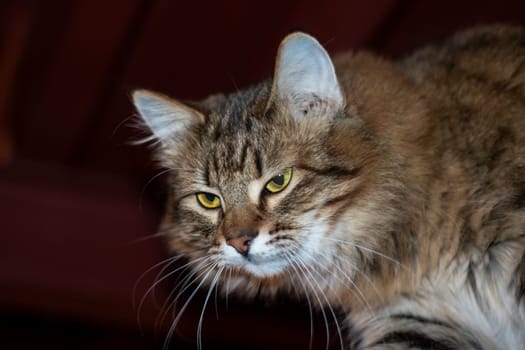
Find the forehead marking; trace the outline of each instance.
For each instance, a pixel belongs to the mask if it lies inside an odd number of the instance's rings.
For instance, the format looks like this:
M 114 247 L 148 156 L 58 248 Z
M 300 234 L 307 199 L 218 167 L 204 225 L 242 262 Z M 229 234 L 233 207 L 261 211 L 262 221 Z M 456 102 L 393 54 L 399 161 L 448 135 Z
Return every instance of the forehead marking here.
M 255 179 L 257 180 L 252 180 L 248 185 L 248 195 L 250 200 L 253 204 L 258 205 L 262 186 L 263 185 L 260 179 Z

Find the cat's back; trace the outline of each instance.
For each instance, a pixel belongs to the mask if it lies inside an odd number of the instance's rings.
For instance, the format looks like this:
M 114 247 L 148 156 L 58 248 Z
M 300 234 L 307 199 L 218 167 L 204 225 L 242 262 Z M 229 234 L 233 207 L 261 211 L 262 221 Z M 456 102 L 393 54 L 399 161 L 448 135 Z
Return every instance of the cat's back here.
M 443 43 L 426 47 L 397 62 L 394 67 L 400 71 L 400 81 L 388 82 L 390 90 L 400 89 L 407 92 L 411 102 L 402 107 L 399 114 L 408 115 L 414 110 L 409 106 L 417 104 L 424 122 L 408 124 L 407 132 L 413 129 L 427 141 L 421 144 L 428 152 L 415 162 L 423 162 L 432 172 L 421 184 L 421 195 L 426 197 L 420 218 L 422 224 L 418 226 L 418 253 L 414 288 L 426 297 L 413 296 L 397 311 L 422 313 L 456 321 L 487 349 L 519 349 L 525 340 L 525 312 L 524 306 L 525 284 L 525 30 L 513 27 L 493 26 L 477 28 L 460 33 Z
M 525 83 L 525 68 L 522 61 L 525 57 L 525 31 L 522 27 L 505 26 L 501 25 L 474 28 L 460 32 L 440 44 L 431 45 L 416 51 L 400 61 L 403 70 L 417 82 L 422 82 L 427 79 L 438 81 L 457 76 L 467 77 L 494 83 L 498 82 L 513 87 L 520 86 L 522 95 L 524 91 L 523 83 Z
M 513 319 L 519 326 L 523 324 L 525 314 L 522 305 L 525 280 L 525 146 L 525 32 L 519 28 L 499 27 L 480 28 L 460 33 L 442 45 L 423 49 L 401 62 L 403 69 L 416 85 L 432 116 L 435 159 L 440 170 L 431 190 L 429 211 L 427 217 L 432 226 L 437 227 L 441 237 L 436 241 L 429 237 L 430 245 L 438 246 L 449 253 L 436 254 L 437 260 L 450 261 L 453 268 L 439 271 L 435 276 L 444 276 L 446 284 L 457 284 L 457 290 L 466 291 L 456 306 L 461 311 L 466 301 L 477 295 L 470 304 L 480 306 L 467 308 L 462 312 L 461 321 L 489 335 L 505 348 L 513 348 L 525 338 L 525 332 L 521 326 L 514 327 L 507 321 Z
M 464 191 L 469 193 L 466 199 L 472 201 L 490 200 L 493 204 L 501 201 L 513 201 L 512 211 L 524 208 L 525 184 L 525 30 L 516 27 L 494 26 L 474 29 L 458 34 L 440 46 L 433 46 L 420 50 L 400 63 L 403 70 L 414 83 L 419 94 L 430 109 L 434 150 L 444 174 L 445 180 L 461 188 L 459 183 L 464 182 Z
M 445 249 L 454 258 L 456 252 L 472 244 L 483 247 L 494 239 L 523 234 L 525 230 L 525 30 L 519 27 L 503 26 L 487 26 L 460 32 L 444 42 L 422 48 L 394 63 L 366 53 L 347 53 L 334 58 L 339 79 L 346 92 L 349 112 L 359 115 L 373 132 L 385 141 L 394 157 L 403 154 L 405 161 L 402 175 L 409 184 L 417 183 L 422 192 L 429 196 L 423 217 L 430 221 L 431 231 L 439 227 L 439 240 L 448 239 L 454 241 L 454 247 Z
M 398 63 L 406 75 L 415 85 L 420 95 L 431 109 L 433 116 L 433 122 L 442 133 L 440 142 L 447 148 L 452 147 L 460 153 L 465 152 L 470 156 L 484 156 L 478 152 L 500 151 L 500 147 L 511 148 L 516 144 L 522 149 L 525 145 L 525 135 L 522 131 L 525 126 L 525 30 L 519 27 L 501 26 L 490 26 L 477 28 L 461 32 L 442 44 L 421 49 Z

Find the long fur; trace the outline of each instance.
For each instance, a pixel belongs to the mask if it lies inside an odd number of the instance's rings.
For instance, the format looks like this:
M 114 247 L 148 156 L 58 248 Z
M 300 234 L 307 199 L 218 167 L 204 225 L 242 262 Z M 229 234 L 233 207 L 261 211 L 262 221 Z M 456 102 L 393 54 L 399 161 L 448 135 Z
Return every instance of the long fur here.
M 365 52 L 343 54 L 334 58 L 335 73 L 344 97 L 344 105 L 325 99 L 323 93 L 291 91 L 289 100 L 269 81 L 230 95 L 217 97 L 193 106 L 205 121 L 187 126 L 184 134 L 159 142 L 157 157 L 170 172 L 167 210 L 161 229 L 173 251 L 195 261 L 195 277 L 209 286 L 228 285 L 227 291 L 248 298 L 261 294 L 271 297 L 280 291 L 293 293 L 324 309 L 329 318 L 338 308 L 346 311 L 350 338 L 343 343 L 352 349 L 521 349 L 525 343 L 525 97 L 525 33 L 520 28 L 488 27 L 460 33 L 443 44 L 426 47 L 394 63 Z M 265 184 L 285 168 L 292 167 L 295 174 L 287 188 L 275 195 L 264 192 Z M 197 192 L 209 192 L 221 197 L 222 209 L 205 210 L 194 199 Z M 248 233 L 255 235 L 247 257 L 239 255 L 227 240 Z M 293 104 L 299 94 L 301 109 Z M 296 118 L 299 110 L 305 117 Z

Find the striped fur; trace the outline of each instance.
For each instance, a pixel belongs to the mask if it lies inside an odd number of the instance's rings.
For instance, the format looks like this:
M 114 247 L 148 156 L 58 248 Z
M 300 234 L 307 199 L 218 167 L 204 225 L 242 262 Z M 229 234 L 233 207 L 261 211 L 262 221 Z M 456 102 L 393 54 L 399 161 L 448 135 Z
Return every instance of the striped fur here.
M 394 63 L 365 52 L 344 54 L 334 57 L 335 77 L 331 66 L 301 67 L 301 56 L 293 50 L 314 50 L 305 52 L 323 58 L 308 64 L 332 65 L 325 52 L 314 39 L 297 33 L 282 44 L 274 78 L 228 96 L 218 95 L 190 106 L 147 92 L 134 96 L 137 107 L 148 125 L 173 125 L 164 121 L 172 115 L 182 120 L 171 132 L 152 130 L 158 141 L 156 156 L 169 172 L 169 201 L 161 229 L 173 251 L 189 258 L 196 278 L 213 289 L 219 283 L 224 291 L 248 298 L 261 294 L 271 297 L 280 292 L 292 293 L 324 309 L 328 318 L 343 309 L 348 316 L 345 326 L 350 336 L 343 344 L 351 349 L 520 349 L 525 347 L 525 36 L 521 29 L 504 27 L 477 28 L 457 35 L 443 44 L 426 47 Z M 281 193 L 270 194 L 264 185 L 285 168 L 294 168 L 291 182 Z M 221 197 L 222 208 L 206 211 L 194 199 L 197 192 L 209 192 Z M 247 255 L 241 255 L 227 241 L 248 233 L 253 235 Z M 325 84 L 312 84 L 321 77 L 330 80 Z M 304 68 L 299 76 L 293 68 Z

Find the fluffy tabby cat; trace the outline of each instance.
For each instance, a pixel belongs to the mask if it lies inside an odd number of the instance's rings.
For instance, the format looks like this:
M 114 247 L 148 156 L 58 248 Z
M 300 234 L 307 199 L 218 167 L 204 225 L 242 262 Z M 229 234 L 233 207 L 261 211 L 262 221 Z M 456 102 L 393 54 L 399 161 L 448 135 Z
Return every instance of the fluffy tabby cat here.
M 231 95 L 215 95 L 200 103 L 185 104 L 156 93 L 141 90 L 133 92 L 134 103 L 157 143 L 156 156 L 169 172 L 169 200 L 161 229 L 174 252 L 188 257 L 200 286 L 228 285 L 229 292 L 249 297 L 259 293 L 271 297 L 278 291 L 294 293 L 321 307 L 347 310 L 350 337 L 344 346 L 354 349 L 525 349 L 525 31 L 515 27 L 485 27 L 463 32 L 440 45 L 426 47 L 395 63 L 365 52 L 341 54 L 332 60 L 314 38 L 299 32 L 285 38 L 278 51 L 273 78 Z

